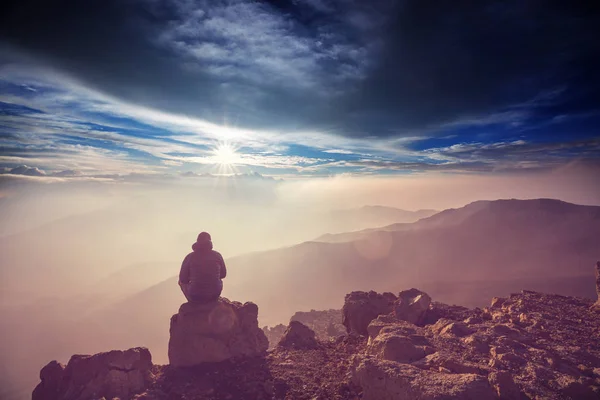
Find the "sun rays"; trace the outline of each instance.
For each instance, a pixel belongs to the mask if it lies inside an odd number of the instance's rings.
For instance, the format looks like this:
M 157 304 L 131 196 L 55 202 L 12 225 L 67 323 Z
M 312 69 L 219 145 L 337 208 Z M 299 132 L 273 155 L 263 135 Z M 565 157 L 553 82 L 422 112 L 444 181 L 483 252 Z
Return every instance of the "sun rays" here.
M 230 144 L 225 142 L 222 142 L 217 144 L 211 152 L 212 153 L 210 157 L 216 171 L 220 175 L 228 175 L 237 173 L 237 165 L 240 164 L 242 159 L 236 148 Z
M 213 157 L 216 163 L 220 165 L 230 165 L 228 166 L 234 165 L 240 161 L 240 157 L 234 148 L 230 145 L 226 143 L 220 143 L 213 151 Z

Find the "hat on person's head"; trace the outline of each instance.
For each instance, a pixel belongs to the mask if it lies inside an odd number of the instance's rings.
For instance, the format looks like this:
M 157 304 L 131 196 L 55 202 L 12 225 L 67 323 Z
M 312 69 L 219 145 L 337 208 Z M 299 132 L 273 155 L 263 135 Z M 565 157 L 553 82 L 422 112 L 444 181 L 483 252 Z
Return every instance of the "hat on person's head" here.
M 206 232 L 202 232 L 198 235 L 197 240 L 197 242 L 201 243 L 204 242 L 209 242 L 212 240 L 210 234 Z

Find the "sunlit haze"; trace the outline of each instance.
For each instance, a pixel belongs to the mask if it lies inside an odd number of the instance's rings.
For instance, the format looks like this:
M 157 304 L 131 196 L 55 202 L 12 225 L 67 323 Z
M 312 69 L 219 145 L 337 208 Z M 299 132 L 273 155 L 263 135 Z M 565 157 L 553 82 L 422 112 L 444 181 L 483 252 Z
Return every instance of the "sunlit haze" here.
M 596 208 L 600 203 L 600 51 L 598 10 L 569 3 L 516 1 L 498 2 L 362 1 L 203 1 L 164 0 L 44 1 L 9 1 L 0 8 L 0 385 L 0 398 L 19 399 L 29 396 L 43 365 L 54 358 L 65 363 L 70 355 L 139 346 L 150 347 L 155 363 L 166 363 L 169 318 L 185 300 L 176 281 L 181 265 L 201 231 L 210 232 L 214 246 L 230 266 L 222 294 L 233 300 L 257 302 L 260 326 L 286 323 L 295 311 L 341 309 L 345 294 L 353 290 L 399 291 L 417 284 L 446 301 L 481 307 L 489 294 L 505 295 L 526 285 L 584 295 L 594 291 L 580 282 L 589 277 L 599 236 Z M 492 203 L 500 198 L 533 201 Z M 548 280 L 531 283 L 539 274 Z

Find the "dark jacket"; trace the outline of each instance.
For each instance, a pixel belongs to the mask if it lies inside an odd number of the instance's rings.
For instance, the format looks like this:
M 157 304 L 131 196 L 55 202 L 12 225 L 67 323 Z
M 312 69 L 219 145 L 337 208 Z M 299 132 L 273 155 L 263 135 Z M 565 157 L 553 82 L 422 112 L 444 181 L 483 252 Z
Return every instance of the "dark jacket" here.
M 179 277 L 179 284 L 188 284 L 188 295 L 194 298 L 210 298 L 220 296 L 222 289 L 222 279 L 226 277 L 227 271 L 223 258 L 219 252 L 212 250 L 212 242 L 208 241 L 206 242 L 197 242 L 192 246 L 193 252 L 187 255 L 182 264 Z

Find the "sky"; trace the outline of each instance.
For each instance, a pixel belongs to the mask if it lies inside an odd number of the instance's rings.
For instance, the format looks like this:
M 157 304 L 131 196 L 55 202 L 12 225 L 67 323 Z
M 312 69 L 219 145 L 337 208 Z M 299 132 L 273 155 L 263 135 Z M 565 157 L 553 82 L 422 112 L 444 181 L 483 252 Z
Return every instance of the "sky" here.
M 395 176 L 433 174 L 488 176 L 553 171 L 575 163 L 597 173 L 600 156 L 600 48 L 596 30 L 600 23 L 600 5 L 579 1 L 408 1 L 308 0 L 304 1 L 182 0 L 3 1 L 0 16 L 0 182 L 28 179 L 125 180 L 132 177 L 188 177 L 234 175 L 259 179 L 295 179 L 340 176 Z

